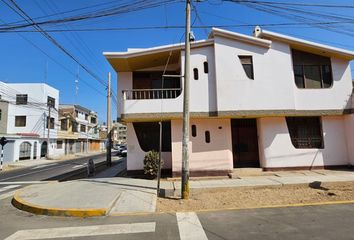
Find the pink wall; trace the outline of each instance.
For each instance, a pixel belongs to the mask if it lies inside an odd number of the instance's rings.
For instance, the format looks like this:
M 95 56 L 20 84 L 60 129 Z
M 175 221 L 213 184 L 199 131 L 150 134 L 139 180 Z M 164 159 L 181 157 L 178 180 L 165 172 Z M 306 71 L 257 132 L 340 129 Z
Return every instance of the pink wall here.
M 349 162 L 345 129 L 344 116 L 340 116 L 336 117 L 322 117 L 322 124 L 324 139 L 324 149 L 296 149 L 293 145 L 291 141 L 285 118 L 284 117 L 262 118 L 258 119 L 258 131 L 259 139 L 260 159 L 261 167 L 266 168 L 301 167 L 308 166 L 316 166 L 347 165 Z
M 232 142 L 231 137 L 231 124 L 230 119 L 191 119 L 190 123 L 191 127 L 195 123 L 197 130 L 197 137 L 191 137 L 191 128 L 190 131 L 190 171 L 197 170 L 233 170 Z M 172 168 L 173 172 L 180 172 L 182 163 L 182 120 L 171 120 L 172 138 Z M 210 135 L 211 143 L 205 143 L 205 131 L 210 131 Z

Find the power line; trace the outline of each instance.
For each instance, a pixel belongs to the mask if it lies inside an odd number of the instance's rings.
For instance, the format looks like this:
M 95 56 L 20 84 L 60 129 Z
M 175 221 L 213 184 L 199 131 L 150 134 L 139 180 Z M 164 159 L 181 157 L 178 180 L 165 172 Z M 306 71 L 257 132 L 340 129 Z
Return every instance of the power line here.
M 83 64 L 72 54 L 65 48 L 60 44 L 49 34 L 42 28 L 36 24 L 32 18 L 13 0 L 10 0 L 13 5 L 13 6 L 9 5 L 5 0 L 0 0 L 3 2 L 26 21 L 33 24 L 33 27 L 40 31 L 43 36 L 44 36 L 57 47 L 68 56 L 78 64 L 90 75 L 104 86 L 106 86 L 106 83 L 91 71 L 88 67 Z
M 205 29 L 215 27 L 225 28 L 240 27 L 253 27 L 257 25 L 268 27 L 277 26 L 308 26 L 327 25 L 350 24 L 354 23 L 354 19 L 350 21 L 335 21 L 317 22 L 301 23 L 297 22 L 275 23 L 271 23 L 237 24 L 213 25 L 194 25 L 193 28 L 200 29 Z M 168 26 L 152 26 L 130 27 L 123 27 L 101 28 L 84 28 L 58 29 L 54 29 L 46 30 L 46 32 L 81 32 L 104 31 L 118 31 L 151 30 L 174 29 L 182 29 L 185 27 L 182 25 L 172 25 Z M 6 30 L 0 30 L 0 33 L 16 33 L 37 32 L 41 32 L 38 30 L 10 30 L 12 31 Z
M 308 7 L 313 7 L 332 8 L 354 8 L 354 5 L 347 5 L 329 4 L 324 4 L 306 3 L 298 3 L 280 2 L 265 1 L 249 0 L 223 0 L 221 1 L 244 3 L 259 3 L 275 5 L 295 6 Z

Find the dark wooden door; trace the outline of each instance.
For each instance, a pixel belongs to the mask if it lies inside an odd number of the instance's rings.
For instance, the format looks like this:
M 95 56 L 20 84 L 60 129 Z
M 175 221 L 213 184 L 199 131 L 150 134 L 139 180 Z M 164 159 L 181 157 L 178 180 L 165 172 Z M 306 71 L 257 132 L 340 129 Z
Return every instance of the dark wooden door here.
M 233 162 L 234 168 L 247 167 L 259 167 L 259 156 L 258 147 L 257 126 L 256 119 L 231 119 L 232 133 L 233 155 Z

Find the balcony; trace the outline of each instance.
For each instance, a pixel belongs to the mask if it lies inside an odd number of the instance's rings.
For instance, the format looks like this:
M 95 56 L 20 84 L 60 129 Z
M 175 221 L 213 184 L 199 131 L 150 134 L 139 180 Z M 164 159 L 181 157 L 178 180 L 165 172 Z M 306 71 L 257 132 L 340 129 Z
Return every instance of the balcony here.
M 182 92 L 181 88 L 166 88 L 162 89 L 144 89 L 124 90 L 122 91 L 124 100 L 140 100 L 159 99 L 174 99 L 180 96 L 181 92 Z

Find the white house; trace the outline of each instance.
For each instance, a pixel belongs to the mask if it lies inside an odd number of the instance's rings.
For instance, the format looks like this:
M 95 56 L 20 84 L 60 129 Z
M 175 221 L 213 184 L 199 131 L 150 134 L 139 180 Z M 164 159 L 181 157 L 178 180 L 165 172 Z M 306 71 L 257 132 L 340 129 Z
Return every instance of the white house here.
M 220 29 L 213 28 L 207 40 L 193 42 L 191 46 L 190 113 L 190 165 L 191 175 L 220 175 L 225 174 L 239 167 L 260 167 L 266 170 L 287 169 L 304 169 L 354 165 L 354 121 L 352 106 L 352 79 L 349 62 L 354 58 L 354 52 L 283 35 L 256 27 L 253 36 L 245 35 Z M 158 121 L 163 120 L 163 146 L 164 169 L 175 176 L 181 173 L 182 143 L 183 79 L 175 76 L 184 76 L 184 44 L 176 44 L 143 49 L 136 49 L 125 52 L 107 52 L 103 54 L 118 74 L 119 119 L 127 123 L 128 173 L 140 172 L 143 168 L 143 159 L 146 151 L 159 148 L 159 128 Z M 165 68 L 165 78 L 161 77 Z
M 4 149 L 4 163 L 8 162 L 31 159 L 38 159 L 47 156 L 47 148 L 49 148 L 49 157 L 54 157 L 63 154 L 63 149 L 57 148 L 57 131 L 59 92 L 58 90 L 46 84 L 38 83 L 8 83 L 0 82 L 0 93 L 1 97 L 0 104 L 0 137 L 5 136 L 9 141 Z M 48 142 L 48 132 L 49 134 L 49 145 Z

